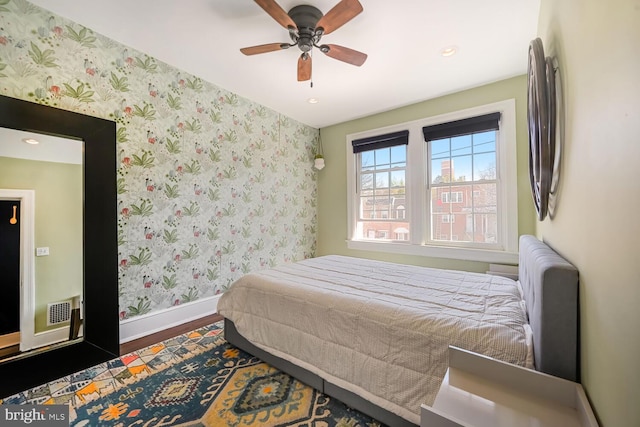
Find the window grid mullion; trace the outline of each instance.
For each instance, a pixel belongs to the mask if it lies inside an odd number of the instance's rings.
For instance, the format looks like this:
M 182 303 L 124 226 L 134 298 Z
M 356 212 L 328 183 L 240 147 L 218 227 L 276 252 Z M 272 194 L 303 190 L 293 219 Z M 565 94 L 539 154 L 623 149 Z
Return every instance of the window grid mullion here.
M 473 188 L 473 183 L 471 186 L 471 206 L 472 228 L 472 235 L 471 242 L 476 243 L 476 218 L 474 205 Z M 475 134 L 471 134 L 471 175 L 472 181 L 475 181 L 475 176 L 476 172 L 475 165 L 474 140 Z

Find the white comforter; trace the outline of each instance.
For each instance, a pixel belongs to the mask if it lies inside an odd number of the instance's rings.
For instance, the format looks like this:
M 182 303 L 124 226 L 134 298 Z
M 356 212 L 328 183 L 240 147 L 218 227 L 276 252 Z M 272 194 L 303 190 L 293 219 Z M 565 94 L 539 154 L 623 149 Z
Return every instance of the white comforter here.
M 312 371 L 325 379 L 415 423 L 419 423 L 420 404 L 433 402 L 447 367 L 448 346 L 453 345 L 523 366 L 530 364 L 531 351 L 527 330 L 526 314 L 521 303 L 522 297 L 517 282 L 505 278 L 483 274 L 410 266 L 342 256 L 324 256 L 246 275 L 231 286 L 218 302 L 218 312 L 232 321 L 243 336 L 261 348 Z

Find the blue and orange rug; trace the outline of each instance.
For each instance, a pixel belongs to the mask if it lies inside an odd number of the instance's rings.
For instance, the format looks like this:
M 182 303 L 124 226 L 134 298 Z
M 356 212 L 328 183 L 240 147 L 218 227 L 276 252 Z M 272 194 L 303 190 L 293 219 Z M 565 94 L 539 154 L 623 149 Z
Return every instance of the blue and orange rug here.
M 6 398 L 0 404 L 69 404 L 71 426 L 157 427 L 172 426 L 211 427 L 240 426 L 381 427 L 376 421 L 315 390 L 227 343 L 223 337 L 223 323 L 219 322 L 165 341 L 46 384 Z

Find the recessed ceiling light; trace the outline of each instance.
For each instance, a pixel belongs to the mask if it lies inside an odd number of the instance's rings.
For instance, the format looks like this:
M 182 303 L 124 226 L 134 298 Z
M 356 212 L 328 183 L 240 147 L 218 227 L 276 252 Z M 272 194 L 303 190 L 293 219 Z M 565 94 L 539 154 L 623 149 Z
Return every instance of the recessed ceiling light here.
M 449 57 L 452 56 L 457 53 L 457 47 L 455 46 L 448 46 L 450 47 L 443 48 L 441 51 L 441 55 L 445 57 Z
M 23 138 L 22 141 L 28 144 L 35 145 L 39 144 L 39 141 L 35 139 L 31 138 Z
M 316 104 L 320 101 L 316 98 L 310 98 L 306 101 L 308 101 L 308 103 L 312 104 Z

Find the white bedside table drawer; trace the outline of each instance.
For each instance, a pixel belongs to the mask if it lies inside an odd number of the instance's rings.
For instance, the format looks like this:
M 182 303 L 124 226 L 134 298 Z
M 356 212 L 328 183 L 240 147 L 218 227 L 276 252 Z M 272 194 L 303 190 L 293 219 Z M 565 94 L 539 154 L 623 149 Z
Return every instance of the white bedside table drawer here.
M 598 425 L 581 385 L 573 382 L 503 362 L 450 346 L 449 367 L 432 406 L 422 405 L 421 414 L 421 427 L 531 427 L 555 426 L 562 427 L 597 427 Z

